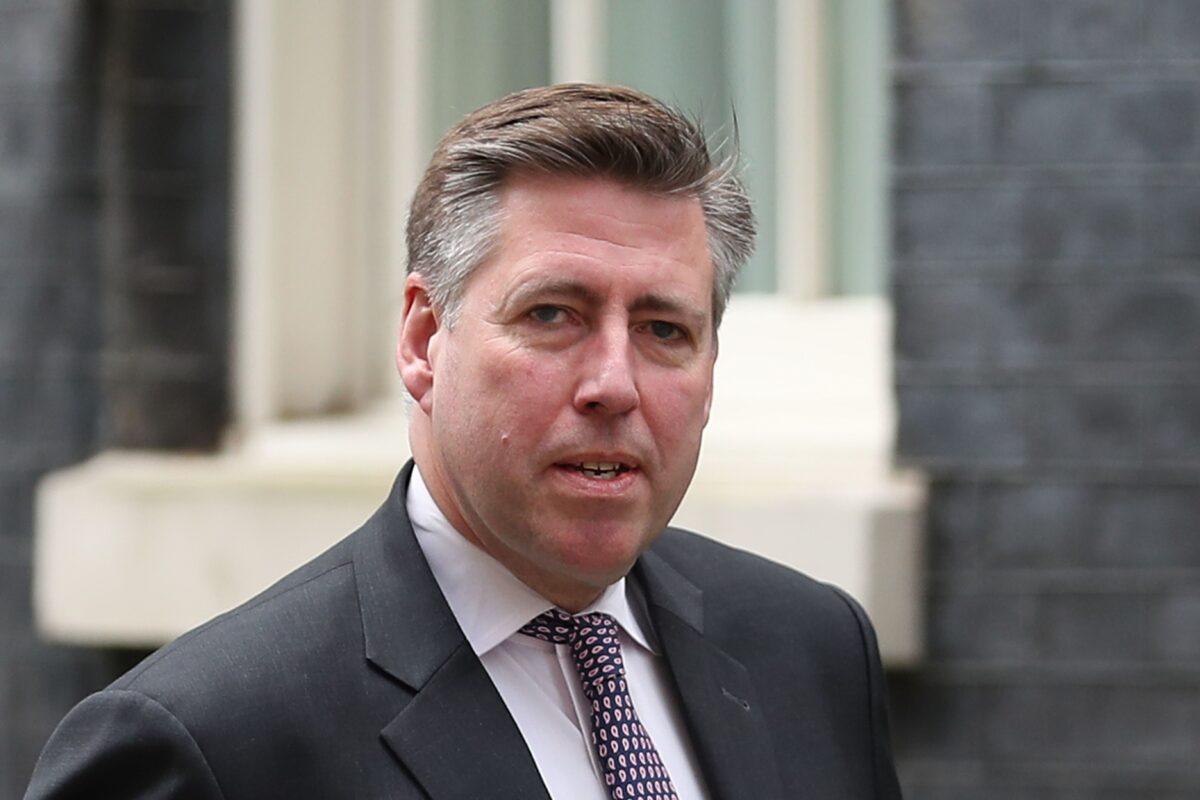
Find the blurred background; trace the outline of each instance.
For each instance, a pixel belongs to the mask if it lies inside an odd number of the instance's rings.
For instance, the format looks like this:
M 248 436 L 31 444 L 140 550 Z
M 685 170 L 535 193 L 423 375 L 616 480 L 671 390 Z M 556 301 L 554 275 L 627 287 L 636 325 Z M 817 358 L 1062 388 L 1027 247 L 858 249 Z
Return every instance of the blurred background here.
M 511 90 L 565 80 L 614 81 L 643 89 L 700 117 L 717 146 L 738 135 L 763 234 L 723 326 L 717 397 L 695 485 L 677 520 L 850 588 L 877 622 L 889 676 L 895 746 L 907 798 L 1183 799 L 1200 796 L 1200 118 L 1200 1 L 1174 0 L 250 0 L 10 0 L 0 5 L 0 798 L 20 798 L 43 742 L 65 711 L 176 634 L 247 597 L 353 528 L 379 501 L 407 453 L 402 405 L 390 361 L 407 200 L 439 134 L 464 113 Z

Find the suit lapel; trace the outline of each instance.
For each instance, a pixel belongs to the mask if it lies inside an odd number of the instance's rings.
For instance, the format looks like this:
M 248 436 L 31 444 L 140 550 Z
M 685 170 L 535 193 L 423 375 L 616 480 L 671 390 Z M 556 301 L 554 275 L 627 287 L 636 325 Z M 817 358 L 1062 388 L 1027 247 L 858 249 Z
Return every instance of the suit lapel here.
M 649 614 L 680 697 L 686 723 L 713 798 L 783 798 L 783 791 L 767 726 L 750 676 L 744 666 L 703 633 L 703 593 L 653 551 L 648 551 L 639 561 L 634 573 L 645 591 Z
M 397 717 L 382 732 L 384 740 L 434 800 L 454 798 L 539 798 L 550 800 L 526 745 L 510 715 L 476 656 L 464 641 Z
M 389 499 L 364 527 L 355 544 L 354 563 L 367 660 L 411 689 L 415 694 L 381 733 L 383 740 L 433 800 L 467 797 L 528 798 L 548 800 L 548 795 L 526 744 L 501 697 L 463 635 L 434 578 L 412 532 L 406 510 L 406 492 L 413 465 L 410 461 L 397 479 Z

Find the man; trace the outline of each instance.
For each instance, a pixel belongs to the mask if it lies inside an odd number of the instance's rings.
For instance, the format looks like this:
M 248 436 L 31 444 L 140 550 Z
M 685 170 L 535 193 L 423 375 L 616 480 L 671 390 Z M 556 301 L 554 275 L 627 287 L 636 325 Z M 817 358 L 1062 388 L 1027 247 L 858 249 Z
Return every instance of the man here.
M 641 93 L 612 87 L 569 85 L 519 92 L 472 113 L 442 139 L 415 197 L 408 226 L 409 268 L 396 364 L 413 402 L 409 432 L 414 456 L 384 506 L 357 532 L 252 601 L 182 637 L 71 712 L 51 738 L 37 768 L 28 797 L 365 798 L 897 798 L 899 791 L 889 750 L 880 664 L 872 631 L 860 608 L 842 593 L 772 563 L 666 526 L 691 480 L 709 410 L 719 321 L 738 269 L 753 249 L 754 225 L 748 201 L 730 166 L 711 162 L 701 131 L 683 117 Z

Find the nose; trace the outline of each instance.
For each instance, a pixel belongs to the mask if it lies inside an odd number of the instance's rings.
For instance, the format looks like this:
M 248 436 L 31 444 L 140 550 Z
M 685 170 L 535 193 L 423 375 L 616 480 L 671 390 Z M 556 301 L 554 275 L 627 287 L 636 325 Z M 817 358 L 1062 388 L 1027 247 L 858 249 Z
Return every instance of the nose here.
M 574 404 L 579 413 L 597 415 L 620 415 L 635 409 L 640 401 L 635 377 L 632 347 L 628 332 L 623 327 L 619 330 L 599 331 L 594 334 L 593 346 L 584 351 L 579 380 L 575 393 Z

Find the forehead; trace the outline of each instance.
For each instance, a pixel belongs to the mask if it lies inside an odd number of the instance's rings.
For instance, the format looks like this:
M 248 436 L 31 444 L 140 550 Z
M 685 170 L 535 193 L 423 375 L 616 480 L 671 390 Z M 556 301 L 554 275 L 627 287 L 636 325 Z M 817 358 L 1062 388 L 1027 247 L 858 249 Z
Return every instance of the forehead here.
M 703 212 L 698 198 L 654 193 L 607 179 L 562 176 L 524 175 L 509 179 L 501 190 L 499 241 L 491 259 L 482 268 L 484 283 L 507 285 L 529 279 L 550 275 L 593 281 L 615 289 L 671 284 L 674 290 L 694 293 L 705 302 L 712 289 L 713 273 Z
M 682 248 L 696 245 L 695 233 L 704 234 L 704 218 L 698 197 L 655 193 L 606 178 L 544 175 L 518 175 L 506 181 L 500 192 L 502 214 L 509 233 L 517 233 L 535 223 L 543 229 L 583 235 L 611 236 L 628 245 L 664 244 Z M 702 258 L 707 258 L 706 242 L 703 248 Z

